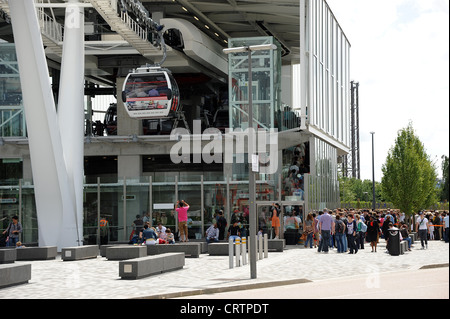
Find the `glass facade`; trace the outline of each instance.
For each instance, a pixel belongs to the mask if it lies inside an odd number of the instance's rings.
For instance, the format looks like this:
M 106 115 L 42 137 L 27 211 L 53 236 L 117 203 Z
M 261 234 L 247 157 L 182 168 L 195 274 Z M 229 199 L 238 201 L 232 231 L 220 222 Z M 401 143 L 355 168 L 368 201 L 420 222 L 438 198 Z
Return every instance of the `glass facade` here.
M 22 137 L 26 136 L 26 126 L 22 100 L 22 96 L 17 58 L 14 44 L 4 43 L 0 43 L 0 137 Z
M 324 208 L 332 209 L 340 207 L 339 186 L 337 171 L 337 149 L 329 144 L 316 137 L 311 137 L 312 155 L 311 174 L 305 174 L 305 187 L 307 191 L 307 197 L 305 201 L 307 211 L 314 210 L 321 210 Z
M 308 74 L 302 77 L 307 79 L 307 97 L 306 102 L 308 110 L 308 116 L 309 124 L 320 130 L 345 145 L 349 145 L 350 123 L 350 44 L 335 18 L 326 1 L 316 1 L 306 0 L 308 15 L 306 26 L 305 43 L 308 54 L 308 67 L 303 70 Z
M 99 221 L 104 217 L 108 222 L 109 230 L 107 238 L 108 242 L 129 242 L 133 231 L 133 224 L 137 215 L 152 221 L 152 225 L 156 227 L 159 222 L 176 232 L 178 228 L 174 206 L 177 200 L 185 200 L 190 206 L 188 213 L 188 230 L 190 239 L 203 239 L 205 231 L 214 222 L 217 211 L 222 210 L 229 224 L 233 214 L 237 214 L 241 219 L 241 227 L 246 232 L 248 228 L 248 182 L 229 179 L 212 181 L 207 179 L 204 175 L 190 175 L 178 174 L 163 181 L 155 181 L 152 177 L 128 178 L 122 179 L 115 183 L 103 182 L 103 178 L 97 177 L 97 183 L 84 184 L 83 201 L 83 212 L 84 240 L 85 244 L 97 244 L 100 238 Z M 4 231 L 12 217 L 17 215 L 23 226 L 22 241 L 26 243 L 38 243 L 38 224 L 34 196 L 34 187 L 30 181 L 19 180 L 18 185 L 0 186 L 0 231 Z M 257 200 L 265 202 L 275 202 L 278 195 L 276 184 L 266 181 L 257 180 Z
M 281 89 L 281 60 L 280 49 L 276 50 L 255 51 L 251 53 L 252 79 L 252 95 L 254 126 L 268 130 L 272 128 L 278 128 L 279 124 L 277 118 L 281 112 L 281 101 L 280 97 Z M 249 120 L 248 108 L 249 100 L 249 61 L 248 52 L 242 53 L 229 54 L 229 67 L 230 117 L 230 128 L 234 129 L 238 128 L 247 129 Z M 229 48 L 237 47 L 268 44 L 276 44 L 278 48 L 280 46 L 273 37 L 255 37 L 251 38 L 234 38 L 229 40 Z

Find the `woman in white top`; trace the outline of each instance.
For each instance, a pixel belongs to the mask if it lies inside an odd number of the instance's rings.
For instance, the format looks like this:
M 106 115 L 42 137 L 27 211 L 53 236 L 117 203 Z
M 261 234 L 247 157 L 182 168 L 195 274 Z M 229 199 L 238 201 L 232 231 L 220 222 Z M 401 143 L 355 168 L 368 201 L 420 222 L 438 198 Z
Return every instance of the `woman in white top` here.
M 422 249 L 428 248 L 427 236 L 429 232 L 429 228 L 428 219 L 424 216 L 423 212 L 419 212 L 419 217 L 417 218 L 416 225 L 416 232 L 418 232 L 421 240 Z

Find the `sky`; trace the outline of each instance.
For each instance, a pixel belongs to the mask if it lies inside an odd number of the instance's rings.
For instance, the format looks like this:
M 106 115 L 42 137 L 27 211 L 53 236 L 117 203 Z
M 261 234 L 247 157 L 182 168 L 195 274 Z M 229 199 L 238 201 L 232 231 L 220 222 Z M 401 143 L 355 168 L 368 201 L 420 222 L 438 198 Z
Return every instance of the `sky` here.
M 389 150 L 394 146 L 399 130 L 406 128 L 411 121 L 417 137 L 422 141 L 431 160 L 436 163 L 438 177 L 442 177 L 441 160 L 442 155 L 449 156 L 449 0 L 326 0 L 351 44 L 351 80 L 359 82 L 360 136 L 360 153 L 361 179 L 372 179 L 372 138 L 370 132 L 374 132 L 374 151 L 375 180 L 380 182 L 382 177 L 381 169 L 386 160 Z

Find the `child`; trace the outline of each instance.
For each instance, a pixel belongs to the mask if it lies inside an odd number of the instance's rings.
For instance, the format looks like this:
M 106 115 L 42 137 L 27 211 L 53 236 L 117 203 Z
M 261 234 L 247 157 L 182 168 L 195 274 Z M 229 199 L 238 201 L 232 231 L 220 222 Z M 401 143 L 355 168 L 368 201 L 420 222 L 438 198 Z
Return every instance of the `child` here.
M 429 232 L 430 240 L 434 240 L 434 227 L 433 222 L 430 222 L 429 225 Z
M 175 240 L 174 235 L 171 231 L 170 228 L 167 228 L 166 231 L 166 236 L 167 234 L 166 241 L 167 243 L 171 244 L 175 244 Z
M 20 242 L 22 241 L 18 241 L 16 244 L 16 248 L 22 248 L 27 247 Z
M 263 230 L 264 229 L 260 228 L 258 233 L 258 237 L 261 236 L 263 236 Z

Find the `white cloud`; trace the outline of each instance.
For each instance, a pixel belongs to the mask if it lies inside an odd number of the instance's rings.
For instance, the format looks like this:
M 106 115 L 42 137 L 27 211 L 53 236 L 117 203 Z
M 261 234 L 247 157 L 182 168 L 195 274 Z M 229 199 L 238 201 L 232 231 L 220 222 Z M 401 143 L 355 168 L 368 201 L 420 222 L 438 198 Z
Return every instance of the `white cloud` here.
M 381 181 L 381 167 L 384 163 L 389 149 L 394 145 L 398 130 L 406 127 L 411 120 L 418 136 L 425 146 L 431 158 L 438 159 L 437 163 L 440 168 L 441 155 L 449 156 L 449 4 L 447 0 L 327 0 L 330 6 L 352 45 L 351 56 L 351 74 L 353 80 L 360 82 L 360 94 L 361 178 L 372 179 L 372 149 L 370 132 L 375 130 L 375 179 Z

